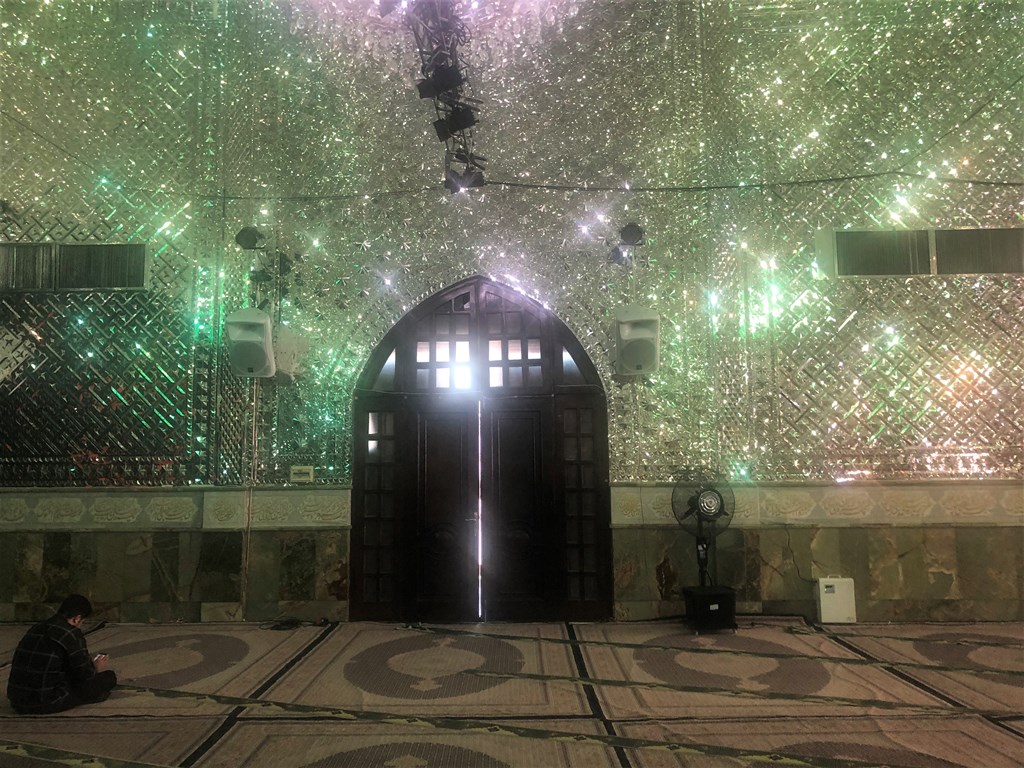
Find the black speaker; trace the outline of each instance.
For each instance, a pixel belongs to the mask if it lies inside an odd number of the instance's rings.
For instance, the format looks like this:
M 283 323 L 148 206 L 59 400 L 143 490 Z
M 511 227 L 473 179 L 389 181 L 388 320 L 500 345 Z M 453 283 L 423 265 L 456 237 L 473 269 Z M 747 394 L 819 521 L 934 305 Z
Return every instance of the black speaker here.
M 230 313 L 225 320 L 225 333 L 228 355 L 232 371 L 237 375 L 245 377 L 266 378 L 273 377 L 276 372 L 275 358 L 273 350 L 271 318 L 264 311 L 248 308 Z
M 657 371 L 659 364 L 660 316 L 656 311 L 639 306 L 631 305 L 616 311 L 616 373 L 623 375 L 640 375 Z
M 685 608 L 685 621 L 696 631 L 710 631 L 726 629 L 736 629 L 735 612 L 736 599 L 734 590 L 728 587 L 710 586 L 688 587 L 683 589 Z

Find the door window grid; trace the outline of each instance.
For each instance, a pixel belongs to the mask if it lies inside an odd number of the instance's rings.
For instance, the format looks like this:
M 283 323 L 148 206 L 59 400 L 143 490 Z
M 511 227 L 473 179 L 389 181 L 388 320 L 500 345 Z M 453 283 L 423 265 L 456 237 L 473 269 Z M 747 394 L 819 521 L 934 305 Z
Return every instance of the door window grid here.
M 542 324 L 539 317 L 517 306 L 509 304 L 496 294 L 486 294 L 486 315 L 488 370 L 488 387 L 493 388 L 538 388 L 543 386 L 544 378 L 541 340 Z
M 565 475 L 565 498 L 567 598 L 573 602 L 598 599 L 598 500 L 593 409 L 565 409 L 562 419 L 563 464 Z
M 418 326 L 415 361 L 416 368 L 415 385 L 417 390 L 467 390 L 473 387 L 470 348 L 470 335 L 469 294 L 465 293 L 447 302 L 431 316 L 422 320 Z
M 418 315 L 404 323 L 398 347 L 391 347 L 389 359 L 373 374 L 365 370 L 363 378 L 373 376 L 372 390 L 394 392 L 410 386 L 422 392 L 441 392 L 454 390 L 456 362 L 468 361 L 463 381 L 468 389 L 487 390 L 492 366 L 500 370 L 498 383 L 509 396 L 523 391 L 511 389 L 513 382 L 530 383 L 530 365 L 540 392 L 546 383 L 587 384 L 596 376 L 590 367 L 587 371 L 561 339 L 554 336 L 544 313 L 533 314 L 516 299 L 489 291 L 478 282 L 467 292 L 433 305 L 433 315 Z M 605 601 L 608 579 L 596 560 L 609 556 L 604 527 L 595 525 L 600 517 L 606 524 L 606 488 L 596 470 L 603 467 L 603 459 L 593 462 L 594 432 L 604 435 L 602 409 L 587 409 L 581 402 L 569 415 L 562 411 L 555 419 L 557 452 L 564 453 L 561 484 L 564 537 L 560 556 L 565 577 L 560 592 L 570 602 L 584 605 Z M 364 603 L 369 616 L 400 599 L 398 577 L 406 563 L 396 539 L 401 529 L 395 526 L 395 510 L 406 491 L 396 479 L 394 426 L 371 422 L 382 414 L 363 411 L 366 441 L 355 458 L 369 457 L 357 471 L 366 486 L 359 495 L 361 509 L 353 508 L 355 541 L 377 541 L 376 549 L 362 557 L 365 545 L 354 559 L 366 581 L 353 594 L 353 616 L 358 615 Z M 478 552 L 478 616 L 482 596 Z M 364 535 L 363 521 L 369 516 L 374 527 Z M 377 474 L 365 471 L 366 464 L 380 464 Z M 547 350 L 562 354 L 548 360 Z M 478 512 L 483 498 L 478 487 Z M 379 545 L 382 536 L 388 546 Z
M 394 546 L 395 518 L 395 420 L 394 413 L 374 411 L 367 414 L 366 458 L 364 468 L 362 557 L 363 599 L 367 602 L 391 602 L 395 596 Z

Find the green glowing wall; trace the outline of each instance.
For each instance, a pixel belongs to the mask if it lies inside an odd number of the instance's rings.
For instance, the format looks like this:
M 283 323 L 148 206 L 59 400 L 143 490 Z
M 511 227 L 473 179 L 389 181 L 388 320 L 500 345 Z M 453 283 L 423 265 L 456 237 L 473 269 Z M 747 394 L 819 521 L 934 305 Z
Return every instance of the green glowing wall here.
M 820 228 L 1019 227 L 1022 174 L 1020 3 L 801 1 L 771 7 L 745 1 L 559 0 L 541 4 L 496 0 L 465 11 L 472 84 L 482 103 L 476 146 L 489 160 L 486 188 L 451 197 L 439 186 L 443 151 L 433 135 L 431 105 L 416 98 L 417 57 L 399 13 L 380 19 L 371 0 L 202 0 L 194 2 L 4 2 L 0 11 L 0 241 L 143 243 L 149 249 L 150 278 L 147 292 L 6 293 L 0 296 L 0 486 L 282 484 L 291 465 L 314 465 L 320 484 L 349 483 L 351 389 L 370 351 L 392 324 L 424 297 L 470 274 L 485 274 L 544 302 L 578 335 L 604 377 L 609 398 L 612 482 L 664 481 L 682 467 L 710 467 L 753 481 L 1021 477 L 1024 440 L 1023 278 L 1003 275 L 840 280 L 823 276 L 814 237 Z M 228 311 L 268 299 L 277 319 L 310 342 L 294 384 L 253 383 L 230 374 L 223 354 L 222 323 Z M 657 374 L 627 382 L 613 376 L 611 317 L 625 303 L 645 304 L 662 314 L 661 366 Z M 647 231 L 643 265 L 627 271 L 607 259 L 618 228 L 633 220 Z M 268 252 L 242 252 L 232 238 L 248 224 L 265 231 Z

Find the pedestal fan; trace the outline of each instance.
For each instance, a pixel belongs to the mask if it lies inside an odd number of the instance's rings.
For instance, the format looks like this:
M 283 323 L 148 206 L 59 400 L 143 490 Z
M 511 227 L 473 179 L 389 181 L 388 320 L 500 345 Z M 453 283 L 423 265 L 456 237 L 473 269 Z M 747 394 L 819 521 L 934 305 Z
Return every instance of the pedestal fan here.
M 697 629 L 735 628 L 735 591 L 728 587 L 717 587 L 712 572 L 717 569 L 715 539 L 730 525 L 735 509 L 735 497 L 727 482 L 716 479 L 703 479 L 695 482 L 677 481 L 672 494 L 672 509 L 677 522 L 695 540 L 698 568 L 698 586 L 683 589 L 687 621 Z

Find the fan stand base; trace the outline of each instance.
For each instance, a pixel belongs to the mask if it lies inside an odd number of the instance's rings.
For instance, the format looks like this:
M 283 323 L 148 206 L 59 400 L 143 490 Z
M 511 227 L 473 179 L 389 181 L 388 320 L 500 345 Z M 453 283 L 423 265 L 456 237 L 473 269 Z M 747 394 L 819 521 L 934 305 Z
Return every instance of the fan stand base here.
M 719 586 L 700 586 L 683 588 L 685 608 L 685 621 L 695 632 L 731 629 L 735 631 L 737 627 L 735 619 L 736 593 L 733 588 Z

